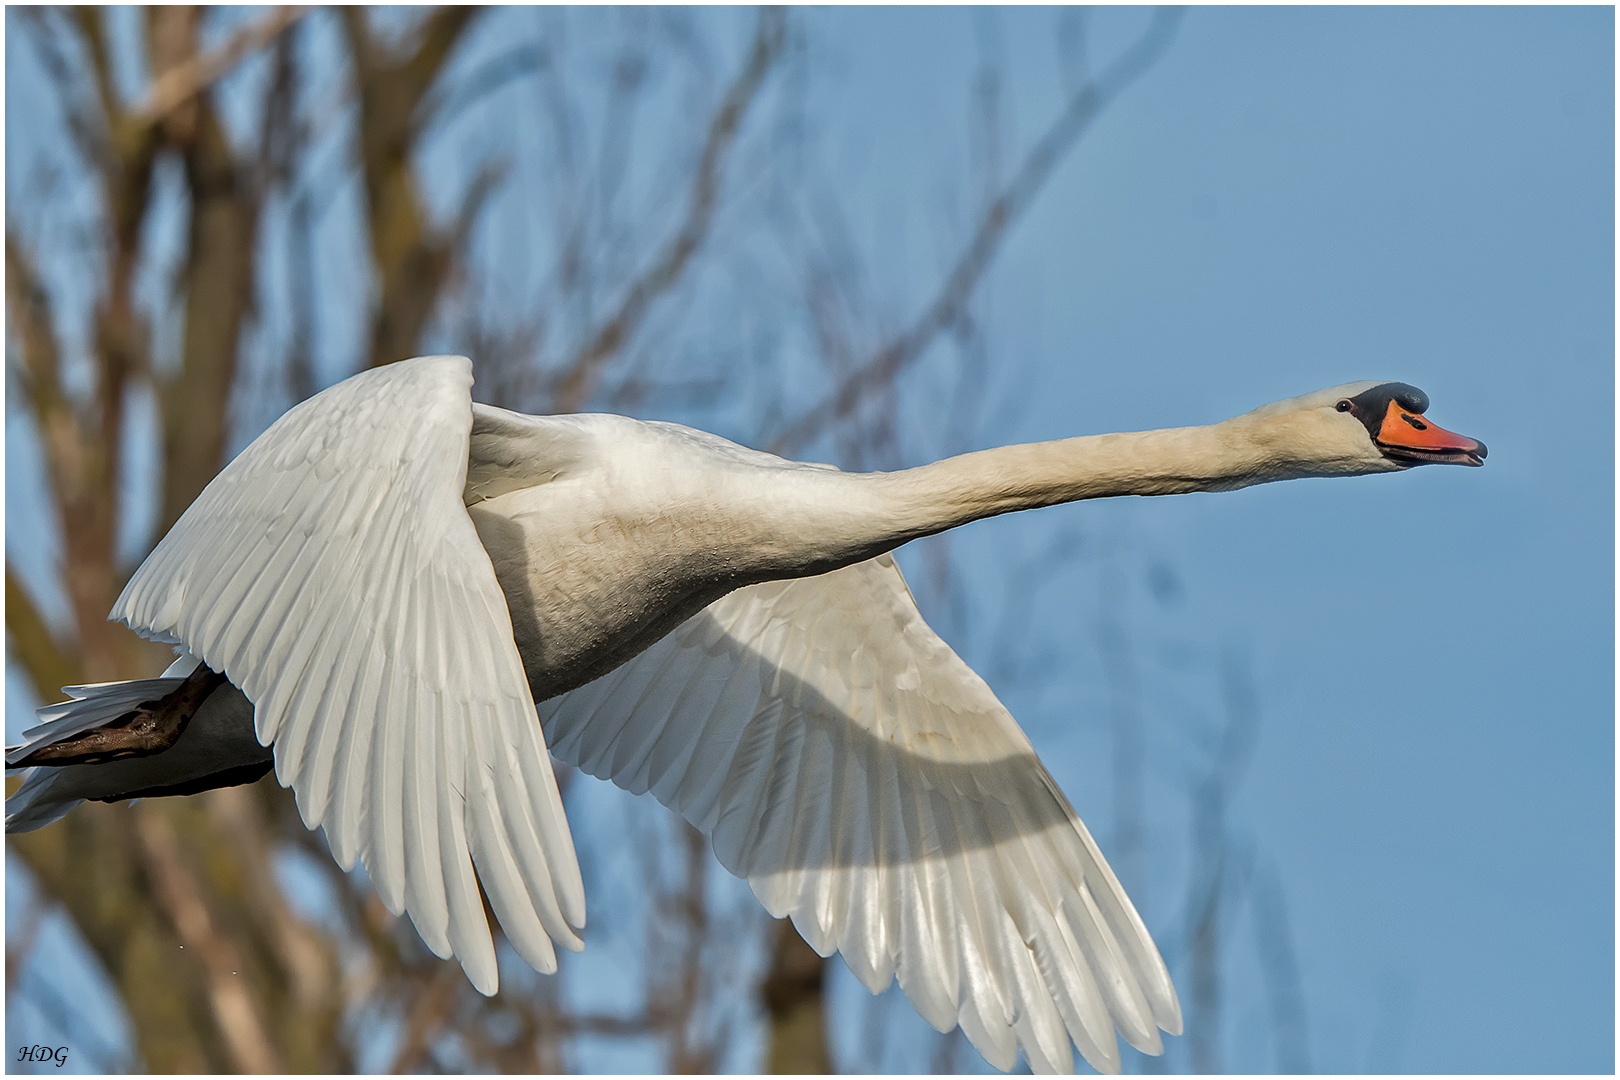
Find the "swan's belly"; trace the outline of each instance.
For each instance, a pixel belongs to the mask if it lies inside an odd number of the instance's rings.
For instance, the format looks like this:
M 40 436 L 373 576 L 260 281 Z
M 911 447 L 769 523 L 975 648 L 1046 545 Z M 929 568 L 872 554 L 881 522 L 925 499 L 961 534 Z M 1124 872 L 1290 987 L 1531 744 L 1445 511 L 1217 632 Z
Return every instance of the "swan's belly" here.
M 573 504 L 563 514 L 556 500 L 531 498 L 518 500 L 506 496 L 468 508 L 505 595 L 514 636 L 536 702 L 584 685 L 632 658 L 701 609 L 732 590 L 753 580 L 729 553 L 739 548 L 696 515 L 605 513 L 605 507 Z
M 783 461 L 670 425 L 649 425 L 615 418 L 613 449 L 553 471 L 532 471 L 535 482 L 474 501 L 468 509 L 505 595 L 515 638 L 536 702 L 569 691 L 614 669 L 732 590 L 759 582 L 824 573 L 888 550 L 909 537 L 889 525 L 868 479 Z

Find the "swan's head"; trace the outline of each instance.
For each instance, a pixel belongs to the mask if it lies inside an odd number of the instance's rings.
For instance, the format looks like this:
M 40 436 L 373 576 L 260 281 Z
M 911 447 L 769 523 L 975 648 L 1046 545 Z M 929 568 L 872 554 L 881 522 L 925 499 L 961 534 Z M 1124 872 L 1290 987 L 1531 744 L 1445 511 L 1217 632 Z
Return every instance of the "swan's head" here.
M 1395 471 L 1429 463 L 1481 466 L 1488 451 L 1480 441 L 1441 428 L 1425 417 L 1429 403 L 1427 395 L 1416 387 L 1400 382 L 1365 381 L 1341 385 L 1264 406 L 1235 419 L 1235 423 L 1257 422 L 1274 435 L 1266 440 L 1288 445 L 1294 458 L 1316 475 Z

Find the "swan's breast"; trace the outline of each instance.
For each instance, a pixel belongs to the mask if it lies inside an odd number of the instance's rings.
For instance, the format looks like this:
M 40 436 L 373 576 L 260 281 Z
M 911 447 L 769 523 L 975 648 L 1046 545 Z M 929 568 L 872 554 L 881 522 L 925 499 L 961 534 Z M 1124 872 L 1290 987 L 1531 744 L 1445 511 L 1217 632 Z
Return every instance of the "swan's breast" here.
M 829 570 L 874 552 L 849 542 L 858 516 L 835 488 L 860 480 L 829 470 L 789 463 L 683 427 L 603 416 L 568 418 L 595 424 L 588 451 L 576 446 L 567 463 L 523 460 L 524 487 L 492 475 L 475 439 L 470 476 L 495 495 L 470 501 L 468 510 L 506 597 L 513 633 L 537 702 L 581 685 L 624 663 L 716 599 L 745 584 Z

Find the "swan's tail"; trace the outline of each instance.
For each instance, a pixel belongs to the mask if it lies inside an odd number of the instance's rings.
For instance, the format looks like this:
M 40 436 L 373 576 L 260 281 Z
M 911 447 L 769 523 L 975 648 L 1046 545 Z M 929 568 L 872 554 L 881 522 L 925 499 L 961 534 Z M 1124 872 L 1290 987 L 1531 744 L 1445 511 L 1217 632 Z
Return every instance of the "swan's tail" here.
M 23 783 L 6 801 L 5 832 L 27 832 L 55 822 L 84 800 L 111 801 L 163 795 L 182 795 L 256 780 L 272 767 L 272 750 L 259 744 L 254 731 L 253 706 L 232 684 L 224 682 L 205 698 L 173 746 L 159 753 L 91 764 L 41 765 L 23 770 Z M 63 688 L 70 700 L 37 709 L 40 723 L 24 732 L 22 744 L 5 748 L 8 766 L 24 760 L 38 751 L 115 721 L 143 703 L 165 698 L 182 686 L 197 661 L 184 655 L 160 678 Z

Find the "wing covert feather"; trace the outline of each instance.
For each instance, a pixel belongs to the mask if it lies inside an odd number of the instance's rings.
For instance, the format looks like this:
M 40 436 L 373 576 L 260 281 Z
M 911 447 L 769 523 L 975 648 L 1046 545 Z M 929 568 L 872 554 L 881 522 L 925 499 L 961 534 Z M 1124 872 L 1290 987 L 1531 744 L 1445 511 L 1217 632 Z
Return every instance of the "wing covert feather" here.
M 538 707 L 547 738 L 559 758 L 638 793 L 649 791 L 709 835 L 721 864 L 748 881 L 772 915 L 788 915 L 818 953 L 842 952 L 851 970 L 876 994 L 896 976 L 919 1013 L 942 1031 L 957 1023 L 993 1065 L 1011 1069 L 1020 1047 L 1036 1071 L 1072 1071 L 1070 1039 L 1096 1068 L 1117 1072 L 1116 1026 L 1134 1046 L 1157 1053 L 1159 1028 L 1180 1033 L 1179 1005 L 1157 949 L 1088 833 L 994 693 L 924 623 L 892 558 L 884 556 L 818 577 L 750 586 L 717 601 L 621 668 Z
M 407 912 L 434 953 L 457 956 L 477 989 L 492 994 L 498 985 L 495 958 L 474 867 L 508 936 L 524 959 L 541 971 L 556 970 L 553 939 L 577 951 L 584 919 L 583 889 L 576 858 L 501 590 L 462 502 L 472 422 L 470 361 L 460 357 L 429 357 L 375 369 L 317 395 L 282 416 L 207 487 L 129 582 L 110 616 L 148 635 L 177 639 L 212 668 L 224 672 L 254 704 L 258 738 L 274 748 L 276 777 L 294 791 L 306 825 L 325 828 L 334 857 L 347 868 L 358 857 L 390 911 Z

